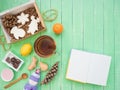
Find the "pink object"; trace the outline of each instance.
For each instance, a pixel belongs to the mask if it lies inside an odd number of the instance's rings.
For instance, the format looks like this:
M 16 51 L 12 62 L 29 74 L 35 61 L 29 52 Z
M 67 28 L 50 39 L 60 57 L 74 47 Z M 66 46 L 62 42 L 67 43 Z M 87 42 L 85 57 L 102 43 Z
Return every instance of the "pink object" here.
M 7 82 L 12 80 L 14 76 L 14 74 L 12 70 L 8 68 L 6 68 L 2 70 L 1 75 L 2 80 Z

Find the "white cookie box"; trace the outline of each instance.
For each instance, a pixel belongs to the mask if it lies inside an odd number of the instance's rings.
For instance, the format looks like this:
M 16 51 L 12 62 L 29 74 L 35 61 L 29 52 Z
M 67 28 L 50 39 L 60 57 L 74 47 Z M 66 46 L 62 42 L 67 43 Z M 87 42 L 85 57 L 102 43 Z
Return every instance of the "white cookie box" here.
M 14 54 L 10 51 L 6 54 L 6 55 L 2 61 L 4 63 L 14 70 L 17 71 L 19 70 L 22 65 L 23 65 L 24 61 Z M 11 57 L 10 58 L 14 57 L 20 60 L 21 61 L 17 69 L 15 68 L 10 64 L 6 61 L 7 57 Z
M 3 25 L 2 25 L 2 21 L 1 21 L 2 16 L 4 16 L 5 14 L 16 14 L 25 10 L 33 6 L 36 8 L 36 10 L 40 19 L 43 27 L 45 28 L 42 31 L 46 29 L 45 25 L 42 18 L 36 3 L 34 0 L 30 0 L 31 1 L 24 4 L 9 10 L 7 10 L 1 13 L 0 13 L 0 23 L 3 31 L 3 30 L 7 43 L 13 43 L 16 42 L 16 41 L 12 41 L 11 38 L 6 31 Z M 31 37 L 29 36 L 25 38 Z M 17 41 L 20 41 L 20 40 L 17 40 Z M 20 39 L 23 40 L 23 39 Z M 24 38 L 24 39 L 26 39 Z M 32 35 L 31 35 L 32 36 Z

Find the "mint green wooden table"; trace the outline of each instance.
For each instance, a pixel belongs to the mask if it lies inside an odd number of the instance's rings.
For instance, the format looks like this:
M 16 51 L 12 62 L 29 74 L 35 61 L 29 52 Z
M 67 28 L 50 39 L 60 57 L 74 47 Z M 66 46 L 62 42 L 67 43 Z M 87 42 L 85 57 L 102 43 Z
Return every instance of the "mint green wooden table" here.
M 52 82 L 46 85 L 40 86 L 39 84 L 39 90 L 120 90 L 120 0 L 37 0 L 37 3 L 41 12 L 43 12 L 47 10 L 52 8 L 58 10 L 59 14 L 58 18 L 55 21 L 51 22 L 45 22 L 46 26 L 47 26 L 47 30 L 30 38 L 17 43 L 13 44 L 12 45 L 11 51 L 15 51 L 18 56 L 20 56 L 20 47 L 25 43 L 30 43 L 33 45 L 36 38 L 42 35 L 49 35 L 55 39 L 57 46 L 57 50 L 59 54 L 60 55 L 55 55 L 50 58 L 46 59 L 41 58 L 37 56 L 38 60 L 41 61 L 46 62 L 49 66 L 49 67 L 53 65 L 56 61 L 60 61 L 58 74 L 57 75 Z M 108 79 L 107 86 L 105 87 L 87 84 L 84 84 L 71 81 L 66 79 L 65 77 L 68 61 L 70 55 L 70 51 L 73 47 L 74 48 L 87 51 L 92 52 L 110 55 L 112 56 L 112 61 Z M 0 0 L 0 12 L 11 8 L 24 3 L 28 1 L 29 0 Z M 33 71 L 29 72 L 27 69 L 33 55 L 36 55 L 34 51 L 27 57 L 21 57 L 23 58 L 25 62 L 19 72 L 15 72 L 14 71 L 15 75 L 14 79 L 18 78 L 23 72 L 25 72 L 29 74 L 33 72 Z M 62 23 L 64 27 L 64 31 L 61 35 L 57 35 L 53 33 L 52 28 L 53 24 L 57 22 Z M 28 80 L 23 80 L 8 89 L 9 90 L 23 90 L 23 88 L 24 84 L 29 80 L 27 79 Z M 4 51 L 0 45 L 0 59 L 1 61 L 7 52 Z M 3 86 L 7 84 L 7 82 L 2 81 L 0 77 L 0 90 L 4 90 Z M 7 66 L 0 61 L 0 71 Z M 41 75 L 41 79 L 43 79 L 47 72 L 42 72 Z M 2 34 L 2 32 L 0 29 L 0 34 Z

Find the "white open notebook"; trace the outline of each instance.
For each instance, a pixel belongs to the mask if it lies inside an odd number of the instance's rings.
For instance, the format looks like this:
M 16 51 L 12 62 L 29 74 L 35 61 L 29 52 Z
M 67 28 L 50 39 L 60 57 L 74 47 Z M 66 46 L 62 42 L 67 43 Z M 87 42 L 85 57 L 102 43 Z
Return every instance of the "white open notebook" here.
M 98 54 L 91 53 L 83 51 L 72 49 L 71 53 L 68 67 L 66 77 L 68 79 L 80 82 L 94 84 L 99 85 L 106 86 L 107 79 L 109 71 L 111 59 L 111 57 L 109 56 Z

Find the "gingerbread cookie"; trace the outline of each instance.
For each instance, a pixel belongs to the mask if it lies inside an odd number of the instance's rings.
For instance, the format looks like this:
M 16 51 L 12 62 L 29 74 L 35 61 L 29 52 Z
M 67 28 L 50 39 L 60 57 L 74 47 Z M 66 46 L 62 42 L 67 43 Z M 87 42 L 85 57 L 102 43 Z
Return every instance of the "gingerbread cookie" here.
M 25 35 L 25 31 L 24 30 L 19 28 L 16 26 L 12 28 L 10 33 L 14 35 L 15 39 L 19 39 L 20 37 L 24 37 Z
M 31 21 L 29 25 L 28 24 L 29 27 L 27 33 L 29 33 L 34 34 L 36 30 L 37 32 L 38 29 L 38 23 L 40 22 L 39 18 L 35 19 L 35 16 L 31 16 Z
M 21 13 L 18 17 L 17 15 L 18 21 L 17 22 L 22 24 L 23 25 L 30 20 L 28 19 L 29 15 L 30 14 L 27 14 Z

